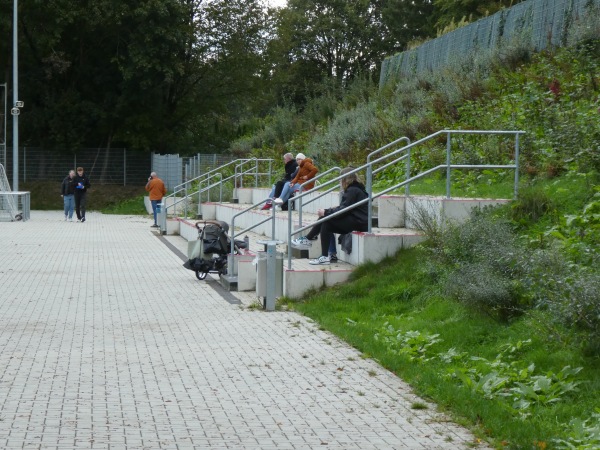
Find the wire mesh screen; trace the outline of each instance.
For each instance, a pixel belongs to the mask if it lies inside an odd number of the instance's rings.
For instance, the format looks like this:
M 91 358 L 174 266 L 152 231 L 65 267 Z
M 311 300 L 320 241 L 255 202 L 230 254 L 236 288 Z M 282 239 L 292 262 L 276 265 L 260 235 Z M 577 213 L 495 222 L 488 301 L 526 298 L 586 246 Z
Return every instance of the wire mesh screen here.
M 120 148 L 80 149 L 75 152 L 64 152 L 39 148 L 25 147 L 19 149 L 19 183 L 42 181 L 63 180 L 70 170 L 80 166 L 84 168 L 92 183 L 97 184 L 144 185 L 150 171 L 150 153 L 135 152 Z M 9 162 L 6 167 L 7 172 L 12 176 L 12 151 L 6 155 Z
M 169 154 L 165 155 L 157 154 L 152 154 L 152 168 L 164 182 L 168 190 L 173 190 L 175 186 L 181 185 L 185 181 L 191 180 L 211 170 L 224 165 L 235 159 L 233 156 L 220 154 L 199 154 L 189 157 L 182 157 L 177 154 Z
M 0 84 L 0 164 L 6 165 L 6 137 L 7 115 L 7 86 L 4 82 L 4 84 Z
M 466 55 L 470 55 L 479 50 L 491 50 L 502 44 L 517 39 L 535 51 L 566 45 L 568 34 L 574 22 L 589 14 L 594 14 L 600 6 L 600 0 L 527 0 L 510 8 L 448 33 L 438 38 L 425 43 L 412 50 L 406 51 L 383 60 L 380 78 L 380 86 L 403 77 L 418 74 L 426 71 L 430 72 L 458 61 Z

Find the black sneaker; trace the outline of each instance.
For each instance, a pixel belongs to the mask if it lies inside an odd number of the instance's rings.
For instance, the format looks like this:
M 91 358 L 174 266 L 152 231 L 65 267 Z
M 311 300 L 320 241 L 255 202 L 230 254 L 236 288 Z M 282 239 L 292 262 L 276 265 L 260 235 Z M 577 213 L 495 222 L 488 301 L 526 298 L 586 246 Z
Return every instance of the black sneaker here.
M 85 222 L 86 221 L 85 217 L 82 217 L 81 222 Z
M 331 263 L 333 263 L 338 262 L 338 258 L 336 254 L 333 254 L 329 256 L 329 259 Z

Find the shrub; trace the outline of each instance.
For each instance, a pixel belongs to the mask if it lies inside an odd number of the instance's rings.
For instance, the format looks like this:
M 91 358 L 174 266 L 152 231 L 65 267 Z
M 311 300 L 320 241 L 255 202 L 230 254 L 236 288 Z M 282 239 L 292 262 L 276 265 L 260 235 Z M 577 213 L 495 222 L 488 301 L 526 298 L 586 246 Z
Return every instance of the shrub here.
M 469 220 L 462 224 L 456 224 L 444 219 L 437 218 L 422 211 L 418 214 L 420 227 L 428 235 L 431 252 L 438 264 L 446 268 L 443 283 L 443 289 L 448 295 L 465 304 L 500 320 L 506 320 L 520 313 L 531 306 L 530 301 L 523 293 L 522 277 L 524 273 L 523 263 L 526 253 L 507 221 L 492 217 L 491 210 L 474 210 Z
M 445 289 L 446 293 L 464 304 L 502 321 L 523 313 L 523 308 L 520 302 L 520 291 L 518 281 L 498 272 L 489 264 L 478 262 L 462 264 L 450 273 L 445 281 Z
M 552 273 L 552 282 L 537 282 L 538 291 L 537 296 L 538 306 L 549 310 L 551 320 L 569 327 L 575 327 L 584 333 L 584 339 L 583 346 L 589 349 L 597 348 L 600 341 L 600 274 L 570 265 L 568 273 Z
M 522 225 L 530 225 L 536 222 L 549 211 L 552 209 L 552 201 L 549 195 L 540 186 L 530 186 L 520 191 L 517 200 L 511 204 L 511 217 L 513 221 Z

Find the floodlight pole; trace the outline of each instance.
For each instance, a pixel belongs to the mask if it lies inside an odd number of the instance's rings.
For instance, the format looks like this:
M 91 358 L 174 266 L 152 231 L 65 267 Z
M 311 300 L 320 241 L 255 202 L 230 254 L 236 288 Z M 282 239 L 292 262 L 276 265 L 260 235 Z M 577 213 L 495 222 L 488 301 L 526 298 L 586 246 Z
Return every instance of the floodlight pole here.
M 19 140 L 18 125 L 18 121 L 20 110 L 18 106 L 18 42 L 17 26 L 18 12 L 18 0 L 14 0 L 13 21 L 13 107 L 11 111 L 13 122 L 13 184 L 12 191 L 18 191 L 19 160 L 18 149 Z

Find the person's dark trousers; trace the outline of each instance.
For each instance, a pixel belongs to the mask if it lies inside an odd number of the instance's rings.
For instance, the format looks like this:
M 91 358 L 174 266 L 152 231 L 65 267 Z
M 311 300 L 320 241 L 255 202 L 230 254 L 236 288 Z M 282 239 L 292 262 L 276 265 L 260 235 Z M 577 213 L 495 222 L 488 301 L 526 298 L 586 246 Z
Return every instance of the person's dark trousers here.
M 80 192 L 76 190 L 74 195 L 76 215 L 78 220 L 85 218 L 86 208 L 86 204 L 87 192 Z
M 329 246 L 334 233 L 341 234 L 345 234 L 354 231 L 367 231 L 368 228 L 366 223 L 359 222 L 350 217 L 338 216 L 319 224 L 313 226 L 305 238 L 311 240 L 315 239 L 320 233 L 321 247 L 321 256 L 328 256 Z
M 286 181 L 284 180 L 280 180 L 275 183 L 275 185 L 274 198 L 278 198 L 280 196 L 283 189 L 283 187 Z

